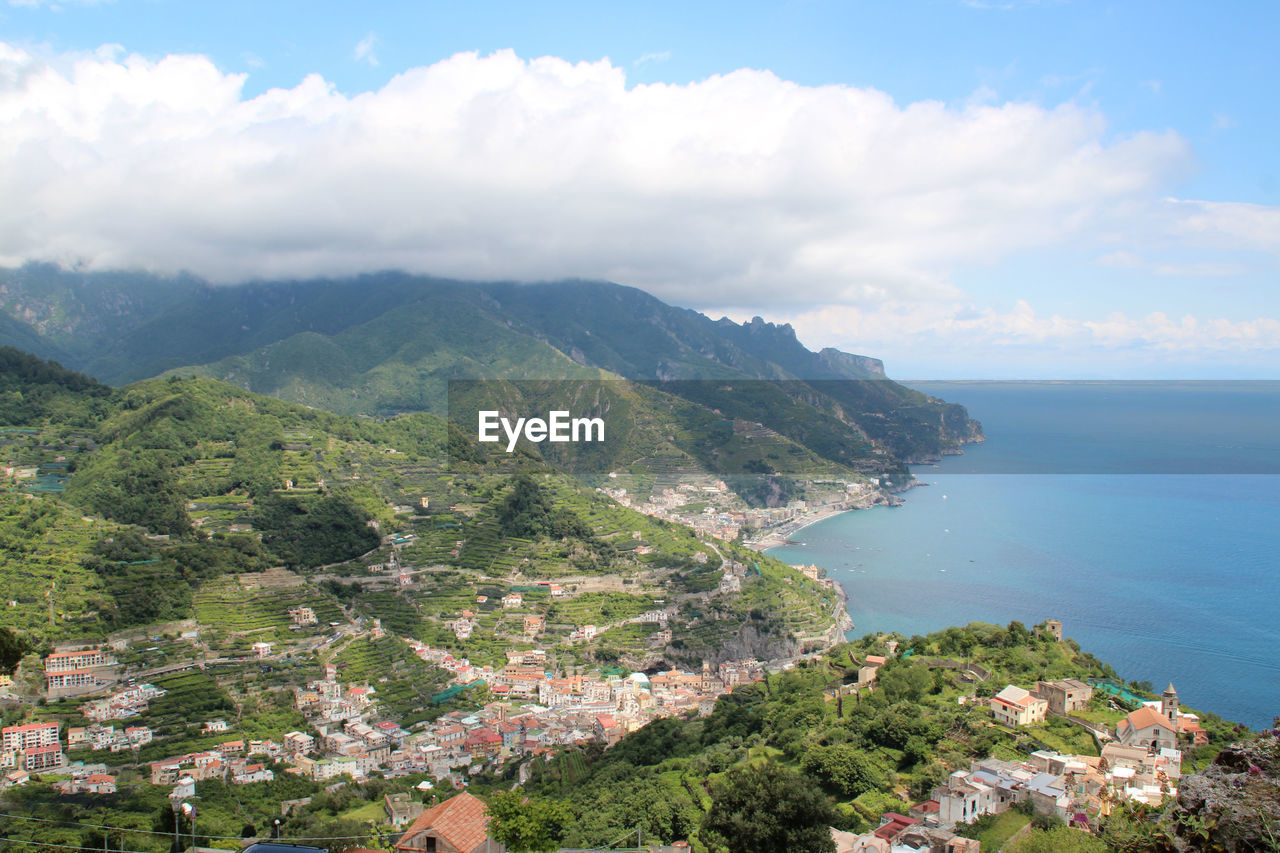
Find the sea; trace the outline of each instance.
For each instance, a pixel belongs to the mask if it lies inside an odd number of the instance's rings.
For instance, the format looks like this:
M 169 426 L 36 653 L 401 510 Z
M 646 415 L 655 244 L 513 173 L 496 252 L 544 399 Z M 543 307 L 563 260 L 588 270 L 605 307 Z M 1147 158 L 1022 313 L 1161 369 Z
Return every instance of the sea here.
M 1049 618 L 1062 620 L 1064 632 L 1129 680 L 1150 682 L 1158 692 L 1173 682 L 1183 703 L 1256 728 L 1269 727 L 1280 712 L 1280 382 L 909 382 L 916 389 L 965 407 L 984 427 L 986 442 L 966 447 L 964 454 L 912 468 L 921 485 L 902 494 L 904 505 L 848 512 L 793 533 L 793 543 L 768 551 L 790 564 L 816 563 L 845 586 L 854 627 L 849 636 L 892 631 L 909 636 L 976 621 L 1033 625 Z

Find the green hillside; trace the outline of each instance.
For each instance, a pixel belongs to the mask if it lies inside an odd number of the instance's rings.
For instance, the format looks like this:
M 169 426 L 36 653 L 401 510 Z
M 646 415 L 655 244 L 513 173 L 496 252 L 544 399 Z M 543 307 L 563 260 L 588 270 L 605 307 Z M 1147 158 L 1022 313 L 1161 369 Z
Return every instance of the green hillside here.
M 395 634 L 450 648 L 481 663 L 500 663 L 511 644 L 530 646 L 525 616 L 545 618 L 538 642 L 555 647 L 561 660 L 582 663 L 624 661 L 636 667 L 739 656 L 780 657 L 824 641 L 840 608 L 836 594 L 782 564 L 732 544 L 703 542 L 691 529 L 635 513 L 529 454 L 458 445 L 445 421 L 430 414 L 405 415 L 382 421 L 349 418 L 261 396 L 212 379 L 168 377 L 114 389 L 33 363 L 13 387 L 35 401 L 50 386 L 58 392 L 28 420 L 12 409 L 4 436 L 11 464 L 60 465 L 45 491 L 37 478 L 10 477 L 0 529 L 6 540 L 3 581 L 14 625 L 40 639 L 93 638 L 135 626 L 195 619 L 209 653 L 242 657 L 254 641 L 299 649 L 320 639 L 326 624 L 376 618 Z M 724 557 L 749 567 L 736 594 L 717 592 Z M 679 611 L 665 640 L 654 623 L 628 621 L 663 604 Z M 475 630 L 462 639 L 449 627 L 465 611 L 474 612 Z M 497 605 L 512 590 L 527 590 L 525 605 L 511 612 Z M 310 607 L 319 624 L 297 626 L 289 611 Z M 587 642 L 570 641 L 575 629 L 596 624 L 601 635 Z M 688 420 L 675 444 L 694 441 L 699 422 Z M 635 421 L 658 417 L 660 406 L 639 405 Z M 705 410 L 668 396 L 670 406 L 705 416 Z M 563 581 L 564 593 L 553 600 L 545 584 Z
M 947 405 L 889 381 L 876 360 L 829 350 L 814 354 L 797 341 L 793 329 L 756 320 L 741 325 L 670 306 L 638 290 L 606 283 L 573 281 L 538 284 L 467 284 L 389 272 L 346 279 L 210 287 L 179 278 L 168 292 L 155 277 L 115 274 L 102 280 L 105 297 L 91 297 L 94 275 L 68 275 L 48 266 L 0 271 L 0 306 L 18 326 L 0 326 L 0 342 L 58 347 L 72 366 L 115 384 L 171 371 L 221 378 L 254 391 L 339 412 L 379 416 L 406 411 L 444 412 L 446 382 L 451 379 L 557 379 L 614 376 L 636 381 L 735 380 L 731 415 L 758 422 L 830 461 L 902 480 L 902 461 L 935 457 L 981 436 L 962 408 Z M 663 388 L 697 403 L 709 403 L 706 389 L 696 383 Z
M 992 756 L 1021 761 L 1033 750 L 1046 748 L 1097 756 L 1095 739 L 1060 717 L 1016 730 L 995 724 L 985 702 L 957 700 L 988 697 L 1009 683 L 1033 686 L 1036 679 L 1115 676 L 1111 668 L 1085 652 L 1072 640 L 1056 642 L 1015 622 L 1006 627 L 979 623 L 915 637 L 869 635 L 720 699 L 710 717 L 655 721 L 604 752 L 594 748 L 566 751 L 547 762 L 533 761 L 521 794 L 563 802 L 576 818 L 561 838 L 562 846 L 587 849 L 642 827 L 645 837 L 665 842 L 686 838 L 706 845 L 705 819 L 718 783 L 748 767 L 763 767 L 780 776 L 793 769 L 833 807 L 832 824 L 851 833 L 875 830 L 886 811 L 906 814 L 952 771 L 969 768 L 970 759 Z M 1152 824 L 1135 827 L 1120 810 L 1102 834 L 1110 843 L 1087 849 L 1155 850 Z M 1231 724 L 1211 714 L 1201 714 L 1215 744 L 1189 753 L 1186 766 L 1202 766 L 1235 734 Z M 869 654 L 886 655 L 889 639 L 913 654 L 893 657 L 879 670 L 876 688 L 857 688 L 859 666 Z M 1004 827 L 987 818 L 962 830 L 988 845 Z M 1086 713 L 1113 723 L 1123 717 L 1098 693 Z M 964 675 L 960 663 L 980 661 L 990 676 L 983 682 Z M 1005 838 L 1031 818 L 1011 809 Z M 510 779 L 487 779 L 493 791 L 505 790 Z M 773 803 L 760 803 L 761 814 L 773 813 Z M 1088 839 L 1075 830 L 1071 837 Z
M 480 379 L 600 378 L 603 372 L 578 365 L 553 347 L 513 329 L 483 308 L 451 294 L 439 294 L 407 305 L 329 337 L 313 332 L 302 332 L 248 354 L 235 356 L 207 365 L 176 371 L 221 379 L 258 393 L 281 397 L 339 413 L 381 415 L 418 411 L 445 414 L 448 380 L 461 377 Z

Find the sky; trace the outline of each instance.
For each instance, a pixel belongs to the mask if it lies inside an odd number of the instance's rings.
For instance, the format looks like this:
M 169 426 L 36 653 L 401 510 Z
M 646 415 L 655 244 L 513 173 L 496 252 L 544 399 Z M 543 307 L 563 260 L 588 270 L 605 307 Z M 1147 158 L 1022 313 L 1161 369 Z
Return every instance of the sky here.
M 1280 378 L 1280 50 L 1280 3 L 1072 2 L 1065 0 L 888 0 L 881 2 L 348 3 L 143 0 L 0 0 L 0 266 L 45 260 L 79 268 L 192 272 L 218 282 L 398 269 L 474 280 L 604 279 L 642 288 L 669 302 L 710 314 L 791 323 L 804 344 L 876 355 L 900 378 Z

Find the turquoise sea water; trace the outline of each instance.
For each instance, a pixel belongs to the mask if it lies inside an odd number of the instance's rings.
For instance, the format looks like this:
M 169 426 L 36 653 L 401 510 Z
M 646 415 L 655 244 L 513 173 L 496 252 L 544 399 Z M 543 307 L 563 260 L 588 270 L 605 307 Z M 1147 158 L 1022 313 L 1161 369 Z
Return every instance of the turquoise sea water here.
M 1260 728 L 1280 712 L 1280 383 L 1151 383 L 1131 384 L 910 383 L 938 397 L 965 404 L 983 424 L 989 441 L 959 456 L 914 469 L 926 486 L 906 492 L 904 506 L 847 513 L 807 528 L 794 537 L 804 543 L 769 551 L 790 563 L 819 563 L 848 590 L 855 635 L 890 630 L 909 635 L 979 620 L 1004 624 L 1016 618 L 1029 626 L 1046 618 L 1062 619 L 1066 633 L 1129 679 L 1175 684 L 1184 702 Z

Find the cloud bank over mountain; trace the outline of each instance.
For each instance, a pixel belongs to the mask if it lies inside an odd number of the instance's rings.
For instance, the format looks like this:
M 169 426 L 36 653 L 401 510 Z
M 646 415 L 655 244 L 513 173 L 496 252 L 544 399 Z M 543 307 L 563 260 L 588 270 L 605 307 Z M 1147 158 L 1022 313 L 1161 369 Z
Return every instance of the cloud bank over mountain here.
M 964 299 L 955 275 L 1037 248 L 1081 245 L 1113 267 L 1145 263 L 1140 252 L 1163 241 L 1274 254 L 1280 243 L 1280 212 L 1264 206 L 1168 200 L 1166 188 L 1195 165 L 1189 143 L 1172 130 L 1112 137 L 1100 112 L 1079 104 L 897 102 L 874 88 L 798 85 L 766 71 L 740 70 L 685 84 L 628 85 L 624 69 L 611 63 L 464 53 L 398 74 L 379 90 L 344 96 L 318 74 L 251 98 L 242 95 L 246 75 L 225 73 L 199 54 L 146 58 L 109 45 L 90 55 L 50 56 L 0 44 L 0 193 L 14 201 L 0 210 L 0 264 L 39 260 L 98 269 L 186 270 L 218 281 L 344 274 L 388 268 L 478 279 L 600 278 L 632 284 L 683 306 L 733 305 L 798 313 L 819 305 L 951 304 Z
M 7 198 L 28 198 L 29 206 L 10 208 L 2 252 L 7 261 L 83 259 L 93 266 L 133 264 L 231 279 L 265 275 L 309 275 L 387 267 L 489 278 L 587 276 L 624 280 L 685 301 L 790 295 L 808 301 L 859 301 L 945 294 L 951 267 L 1058 240 L 1099 222 L 1101 207 L 1142 200 L 1189 159 L 1187 145 L 1171 132 L 1107 142 L 1102 117 L 1071 105 L 1050 109 L 1024 104 L 954 108 L 933 101 L 901 106 L 874 89 L 797 86 L 766 72 L 744 70 L 687 85 L 626 86 L 625 72 L 605 61 L 573 65 L 553 57 L 526 61 L 507 51 L 486 57 L 464 54 L 401 74 L 381 90 L 345 98 L 318 76 L 247 100 L 240 96 L 244 75 L 224 74 L 201 56 L 171 56 L 155 61 L 105 50 L 60 67 L 9 47 L 3 54 L 3 184 Z

